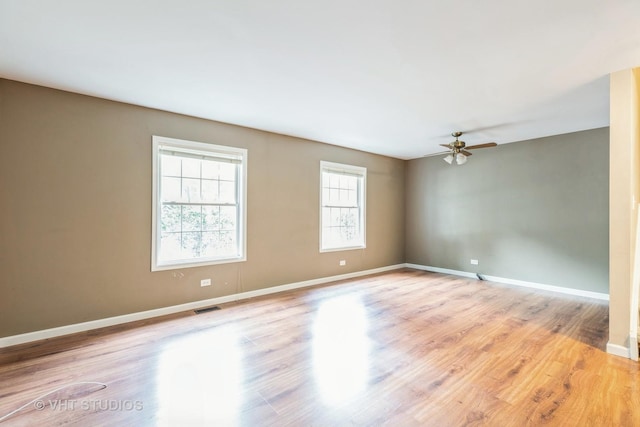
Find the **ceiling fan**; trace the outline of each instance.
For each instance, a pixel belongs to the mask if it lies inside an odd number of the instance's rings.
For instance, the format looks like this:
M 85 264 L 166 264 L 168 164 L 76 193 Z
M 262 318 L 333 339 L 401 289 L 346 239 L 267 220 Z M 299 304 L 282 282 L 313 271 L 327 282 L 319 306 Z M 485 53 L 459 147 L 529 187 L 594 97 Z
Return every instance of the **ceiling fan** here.
M 440 144 L 440 145 L 449 149 L 448 155 L 443 160 L 452 165 L 454 158 L 457 165 L 462 165 L 467 162 L 467 157 L 473 154 L 467 150 L 492 147 L 498 146 L 495 142 L 492 142 L 470 146 L 466 146 L 465 142 L 458 139 L 464 132 L 453 132 L 452 135 L 456 140 L 448 144 Z

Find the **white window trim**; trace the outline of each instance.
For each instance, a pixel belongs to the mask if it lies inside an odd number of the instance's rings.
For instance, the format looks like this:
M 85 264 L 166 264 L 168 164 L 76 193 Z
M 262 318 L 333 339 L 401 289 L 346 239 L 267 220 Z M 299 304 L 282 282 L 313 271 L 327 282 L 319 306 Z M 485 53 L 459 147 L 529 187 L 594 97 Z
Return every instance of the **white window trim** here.
M 325 161 L 320 161 L 319 204 L 319 249 L 321 253 L 354 250 L 366 248 L 366 191 L 367 169 L 363 167 L 344 164 Z M 322 175 L 327 170 L 332 170 L 349 174 L 354 174 L 362 177 L 361 200 L 362 205 L 360 210 L 362 234 L 362 245 L 334 247 L 323 248 L 323 188 Z
M 160 271 L 203 266 L 247 261 L 247 179 L 248 151 L 245 149 L 165 137 L 153 135 L 152 140 L 152 229 L 151 271 Z M 240 212 L 239 216 L 241 227 L 238 238 L 240 256 L 192 262 L 194 261 L 189 260 L 173 262 L 169 264 L 158 264 L 157 259 L 159 242 L 160 224 L 158 220 L 158 213 L 161 208 L 161 203 L 159 179 L 159 153 L 161 145 L 167 145 L 179 148 L 209 151 L 234 157 L 242 157 L 242 166 L 238 186 L 241 196 L 238 203 Z

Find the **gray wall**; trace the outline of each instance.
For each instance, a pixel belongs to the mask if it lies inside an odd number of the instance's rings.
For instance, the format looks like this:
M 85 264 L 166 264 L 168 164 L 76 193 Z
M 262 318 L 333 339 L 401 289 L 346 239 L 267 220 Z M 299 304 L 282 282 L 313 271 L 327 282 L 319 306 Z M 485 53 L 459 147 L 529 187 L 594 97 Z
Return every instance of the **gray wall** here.
M 493 148 L 477 150 L 464 166 L 449 166 L 439 156 L 409 160 L 406 171 L 406 262 L 590 291 L 608 293 L 608 218 L 609 129 L 603 128 L 593 130 L 503 145 Z M 479 266 L 469 264 L 471 258 L 479 260 Z
M 0 79 L 0 312 L 0 337 L 158 308 L 306 280 L 404 263 L 404 161 L 329 145 Z M 248 178 L 248 258 L 246 262 L 159 272 L 150 272 L 151 226 L 151 135 L 163 136 L 247 148 L 249 153 Z M 319 253 L 319 167 L 322 160 L 367 167 L 367 249 L 361 250 Z M 202 289 L 199 285 L 202 278 L 211 278 L 213 285 Z M 342 258 L 348 262 L 343 268 L 338 265 Z

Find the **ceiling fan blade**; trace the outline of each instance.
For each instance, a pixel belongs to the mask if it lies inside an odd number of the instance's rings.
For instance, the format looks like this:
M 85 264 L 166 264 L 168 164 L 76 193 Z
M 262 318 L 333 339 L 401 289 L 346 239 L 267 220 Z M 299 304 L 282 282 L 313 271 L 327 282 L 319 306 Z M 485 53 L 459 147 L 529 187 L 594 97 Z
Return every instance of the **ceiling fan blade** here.
M 472 153 L 467 151 L 464 149 L 462 149 L 461 152 L 463 154 L 466 156 L 471 156 L 472 154 Z
M 491 142 L 487 143 L 470 146 L 465 147 L 465 149 L 469 150 L 470 149 L 475 149 L 484 148 L 493 147 L 497 146 L 497 143 L 493 142 Z
M 450 149 L 452 148 L 450 144 L 439 144 L 440 146 L 445 147 Z

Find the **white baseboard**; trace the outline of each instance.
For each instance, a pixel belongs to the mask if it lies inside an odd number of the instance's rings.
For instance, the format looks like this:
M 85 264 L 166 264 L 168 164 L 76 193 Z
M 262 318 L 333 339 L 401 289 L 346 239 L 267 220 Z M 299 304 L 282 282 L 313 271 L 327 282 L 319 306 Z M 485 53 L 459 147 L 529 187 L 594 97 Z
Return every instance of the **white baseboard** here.
M 477 275 L 474 273 L 467 272 L 449 269 L 437 267 L 427 266 L 409 263 L 405 264 L 407 268 L 411 268 L 416 269 L 427 271 L 440 273 L 453 275 L 471 278 L 477 279 Z
M 626 358 L 630 358 L 630 349 L 626 347 L 608 342 L 606 346 L 606 351 L 607 353 Z
M 406 264 L 399 264 L 372 269 L 315 279 L 314 279 L 245 292 L 182 304 L 107 318 L 32 332 L 0 338 L 0 348 L 71 334 L 141 320 L 197 309 L 214 305 L 256 297 L 291 290 L 314 286 L 327 283 L 404 268 Z
M 563 287 L 536 283 L 481 274 L 484 280 L 505 284 L 549 291 L 578 296 L 591 298 L 608 301 L 610 299 L 608 294 L 589 291 Z M 428 271 L 454 275 L 471 278 L 477 278 L 476 273 L 434 267 L 408 263 L 407 262 L 406 267 Z

